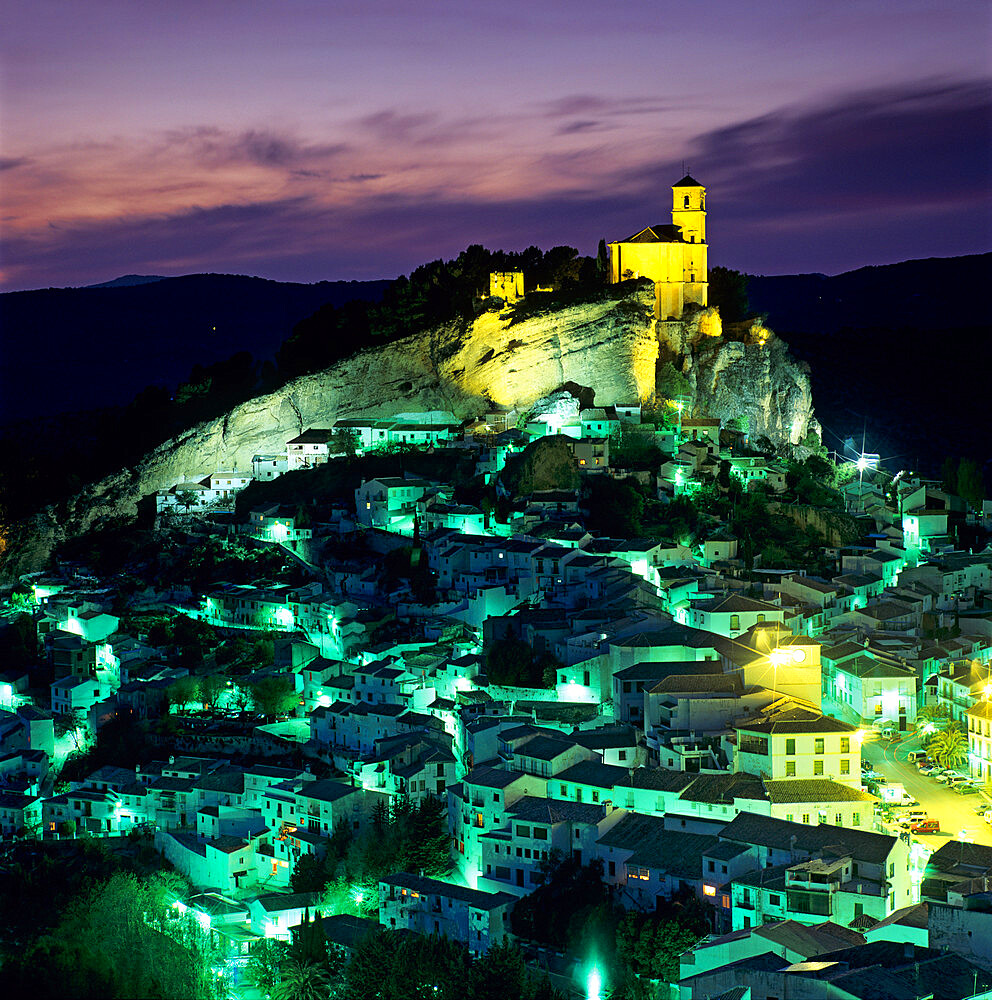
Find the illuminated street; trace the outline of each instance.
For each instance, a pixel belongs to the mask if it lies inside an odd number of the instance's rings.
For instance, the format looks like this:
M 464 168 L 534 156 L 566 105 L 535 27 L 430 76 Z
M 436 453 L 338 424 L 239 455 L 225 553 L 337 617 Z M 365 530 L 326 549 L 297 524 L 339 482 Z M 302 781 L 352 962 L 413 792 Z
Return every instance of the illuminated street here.
M 907 753 L 920 747 L 920 741 L 914 733 L 897 743 L 870 742 L 863 745 L 862 758 L 871 762 L 874 769 L 884 775 L 889 781 L 902 783 L 908 792 L 931 817 L 940 821 L 940 833 L 929 835 L 920 835 L 916 839 L 935 850 L 949 839 L 965 839 L 975 843 L 992 845 L 992 827 L 974 811 L 981 802 L 989 803 L 988 795 L 983 791 L 969 795 L 960 795 L 933 779 L 920 774 L 915 765 L 907 761 Z M 962 830 L 968 831 L 965 838 L 960 835 Z

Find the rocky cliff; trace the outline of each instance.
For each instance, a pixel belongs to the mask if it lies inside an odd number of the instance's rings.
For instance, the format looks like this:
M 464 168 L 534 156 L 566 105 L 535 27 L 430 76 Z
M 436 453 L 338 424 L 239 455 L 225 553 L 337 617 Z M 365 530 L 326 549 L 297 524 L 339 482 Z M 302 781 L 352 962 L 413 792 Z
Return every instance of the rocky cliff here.
M 784 345 L 754 335 L 748 343 L 727 341 L 719 334 L 719 319 L 711 309 L 680 324 L 656 324 L 651 314 L 653 291 L 641 284 L 623 298 L 568 307 L 513 323 L 494 311 L 482 314 L 466 330 L 448 326 L 362 352 L 322 372 L 295 380 L 274 393 L 241 404 L 219 419 L 199 425 L 151 451 L 139 464 L 91 485 L 67 502 L 40 512 L 31 523 L 15 526 L 0 571 L 2 580 L 41 566 L 56 542 L 112 518 L 133 516 L 140 498 L 217 469 L 250 468 L 253 454 L 284 452 L 286 441 L 309 427 L 330 427 L 336 419 L 445 408 L 462 417 L 480 414 L 492 403 L 524 409 L 567 382 L 595 388 L 595 404 L 630 403 L 653 396 L 658 357 L 676 357 L 695 395 L 698 410 L 727 418 L 748 414 L 752 435 L 765 435 L 775 445 L 798 444 L 815 425 L 807 375 L 790 359 Z

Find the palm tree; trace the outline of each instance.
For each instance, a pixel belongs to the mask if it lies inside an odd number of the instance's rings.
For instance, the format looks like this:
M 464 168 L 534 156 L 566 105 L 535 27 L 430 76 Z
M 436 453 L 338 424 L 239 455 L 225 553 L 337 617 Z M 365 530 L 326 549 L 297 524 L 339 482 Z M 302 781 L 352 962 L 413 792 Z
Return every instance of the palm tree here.
M 949 721 L 948 710 L 944 704 L 924 705 L 917 713 L 916 723 L 917 731 L 927 731 L 931 733 L 944 728 Z
M 327 1000 L 330 994 L 330 984 L 328 974 L 322 967 L 311 962 L 301 962 L 294 958 L 289 958 L 281 971 L 281 981 L 273 991 L 273 1000 Z
M 944 730 L 934 737 L 929 748 L 929 752 L 935 761 L 943 767 L 948 768 L 967 759 L 968 743 L 966 734 L 960 729 L 955 726 Z

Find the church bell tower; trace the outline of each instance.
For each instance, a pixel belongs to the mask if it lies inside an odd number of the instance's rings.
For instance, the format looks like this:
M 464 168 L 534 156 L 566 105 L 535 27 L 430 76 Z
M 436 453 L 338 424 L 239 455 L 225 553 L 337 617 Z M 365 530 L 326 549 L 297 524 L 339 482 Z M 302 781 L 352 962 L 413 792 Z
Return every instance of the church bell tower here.
M 680 227 L 683 241 L 691 243 L 706 243 L 705 224 L 705 188 L 688 174 L 673 187 L 673 199 L 672 220 L 673 224 Z

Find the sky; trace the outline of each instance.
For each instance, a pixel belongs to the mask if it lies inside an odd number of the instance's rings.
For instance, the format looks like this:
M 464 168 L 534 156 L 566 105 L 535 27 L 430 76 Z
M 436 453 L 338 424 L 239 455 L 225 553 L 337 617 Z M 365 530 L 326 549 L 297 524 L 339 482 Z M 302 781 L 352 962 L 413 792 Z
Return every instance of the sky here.
M 592 255 L 600 238 L 620 239 L 671 216 L 671 185 L 688 169 L 707 189 L 709 262 L 758 274 L 841 271 L 913 258 L 983 252 L 992 245 L 992 6 L 984 0 L 751 0 L 505 1 L 293 0 L 5 0 L 0 18 L 0 290 L 81 285 L 129 273 L 170 275 L 209 271 L 302 281 L 391 277 L 475 243 L 506 249 L 567 244 Z

